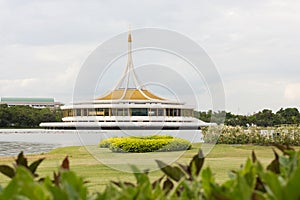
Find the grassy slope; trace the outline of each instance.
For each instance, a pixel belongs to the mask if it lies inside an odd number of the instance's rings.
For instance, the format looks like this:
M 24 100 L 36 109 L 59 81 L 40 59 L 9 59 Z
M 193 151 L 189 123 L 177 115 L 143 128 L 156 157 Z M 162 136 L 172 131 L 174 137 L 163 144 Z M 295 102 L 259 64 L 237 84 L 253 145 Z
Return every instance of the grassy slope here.
M 41 157 L 46 157 L 46 160 L 41 165 L 38 172 L 42 177 L 47 175 L 52 176 L 53 171 L 58 169 L 58 167 L 66 155 L 69 155 L 70 161 L 71 169 L 89 181 L 88 186 L 92 191 L 97 190 L 102 190 L 110 180 L 119 180 L 134 181 L 134 177 L 133 174 L 113 169 L 102 164 L 91 155 L 88 152 L 85 147 L 65 147 L 56 149 L 48 153 L 41 155 L 31 155 L 26 157 L 31 161 Z M 239 168 L 251 154 L 251 151 L 254 149 L 259 160 L 265 165 L 270 162 L 273 157 L 272 147 L 254 146 L 248 146 L 244 145 L 240 146 L 220 145 L 216 145 L 212 151 L 208 155 L 204 164 L 211 167 L 218 181 L 223 181 L 227 179 L 229 171 Z M 192 149 L 184 153 L 177 161 L 181 163 L 188 163 L 192 157 L 196 154 L 201 144 L 194 144 Z M 14 158 L 12 157 L 0 157 L 0 164 L 6 163 L 4 164 L 12 163 Z M 153 180 L 157 178 L 162 174 L 157 170 L 151 172 L 150 176 Z M 158 157 L 170 156 L 177 153 L 171 152 L 165 153 L 156 153 Z M 3 185 L 9 180 L 0 173 L 0 184 Z M 118 168 L 127 167 L 127 164 L 120 162 Z M 133 158 L 131 153 L 121 155 L 123 156 Z M 105 152 L 108 155 L 114 156 L 115 153 Z

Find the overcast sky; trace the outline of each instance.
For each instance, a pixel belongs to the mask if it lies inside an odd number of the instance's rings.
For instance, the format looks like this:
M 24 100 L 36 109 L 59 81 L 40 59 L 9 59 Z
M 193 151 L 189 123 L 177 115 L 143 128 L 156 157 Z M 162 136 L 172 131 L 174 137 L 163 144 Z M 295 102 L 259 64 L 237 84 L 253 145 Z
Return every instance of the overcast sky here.
M 89 54 L 100 44 L 111 37 L 127 30 L 129 23 L 133 29 L 147 27 L 156 27 L 174 30 L 185 35 L 198 43 L 207 53 L 214 62 L 223 82 L 226 99 L 226 110 L 236 113 L 248 114 L 266 108 L 276 111 L 282 107 L 300 107 L 300 1 L 296 0 L 253 1 L 214 1 L 210 0 L 194 1 L 171 0 L 163 1 L 129 1 L 108 1 L 46 0 L 42 1 L 34 0 L 21 1 L 9 0 L 0 0 L 0 96 L 54 97 L 58 101 L 65 103 L 71 102 L 74 84 L 81 66 Z

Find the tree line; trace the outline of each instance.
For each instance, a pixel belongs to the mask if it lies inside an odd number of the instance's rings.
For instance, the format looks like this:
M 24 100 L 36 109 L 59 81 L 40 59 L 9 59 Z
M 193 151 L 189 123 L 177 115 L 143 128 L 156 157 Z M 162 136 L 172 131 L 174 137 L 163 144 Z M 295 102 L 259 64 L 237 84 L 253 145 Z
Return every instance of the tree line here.
M 276 112 L 268 109 L 264 109 L 258 112 L 251 115 L 242 115 L 234 114 L 230 112 L 221 111 L 215 112 L 210 111 L 195 112 L 195 116 L 200 119 L 206 122 L 223 123 L 226 125 L 237 126 L 244 126 L 244 127 L 253 125 L 265 127 L 272 126 L 276 126 L 284 124 L 295 124 L 300 125 L 300 114 L 297 108 L 286 108 L 284 109 L 282 108 Z M 224 120 L 225 117 L 225 122 Z
M 282 108 L 276 112 L 268 109 L 265 109 L 251 115 L 242 115 L 234 114 L 230 112 L 222 111 L 214 112 L 210 110 L 208 111 L 195 111 L 195 116 L 200 119 L 206 122 L 224 123 L 225 125 L 238 126 L 245 126 L 243 127 L 254 125 L 265 127 L 270 126 L 275 126 L 285 124 L 300 124 L 300 114 L 297 108 Z M 62 110 L 51 110 L 48 108 L 38 109 L 27 106 L 15 106 L 9 107 L 5 104 L 0 104 L 0 127 L 5 128 L 13 127 L 18 128 L 27 128 L 38 127 L 41 122 L 57 122 L 61 121 L 62 117 Z
M 52 122 L 61 121 L 62 117 L 62 111 L 60 110 L 51 110 L 48 108 L 38 109 L 27 106 L 15 106 L 9 107 L 5 104 L 1 104 L 0 107 L 0 127 L 3 128 L 31 128 L 38 127 L 41 122 Z

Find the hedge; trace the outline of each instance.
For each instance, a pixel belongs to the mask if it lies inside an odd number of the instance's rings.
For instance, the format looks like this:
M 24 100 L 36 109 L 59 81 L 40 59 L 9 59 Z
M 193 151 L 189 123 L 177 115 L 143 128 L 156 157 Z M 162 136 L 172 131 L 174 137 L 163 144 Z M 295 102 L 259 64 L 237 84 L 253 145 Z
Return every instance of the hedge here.
M 249 144 L 262 145 L 283 144 L 287 144 L 296 146 L 300 146 L 300 127 L 291 126 L 279 127 L 270 127 L 266 128 L 256 127 L 250 127 L 246 129 L 239 126 L 218 126 L 214 127 L 211 127 L 207 129 L 203 129 L 202 132 L 204 135 L 204 141 L 207 143 L 228 144 Z
M 179 138 L 175 138 L 171 136 L 159 136 L 155 135 L 155 136 L 126 137 L 118 138 L 110 138 L 103 140 L 99 143 L 99 147 L 102 148 L 108 148 L 113 152 L 130 152 L 134 153 L 155 152 L 180 151 L 190 149 L 191 145 L 189 141 Z

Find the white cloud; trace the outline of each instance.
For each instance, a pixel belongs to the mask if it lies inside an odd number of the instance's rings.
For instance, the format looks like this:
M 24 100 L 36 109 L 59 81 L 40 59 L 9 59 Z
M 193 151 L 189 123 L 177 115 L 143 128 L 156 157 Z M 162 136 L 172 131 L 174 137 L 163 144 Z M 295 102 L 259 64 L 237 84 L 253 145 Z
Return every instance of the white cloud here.
M 300 101 L 300 83 L 291 83 L 293 84 L 288 84 L 285 89 L 284 96 L 287 100 L 292 101 Z
M 224 83 L 228 109 L 233 111 L 252 112 L 265 107 L 278 108 L 288 106 L 299 106 L 299 87 L 300 63 L 299 59 L 300 55 L 300 2 L 291 0 L 259 1 L 189 1 L 183 4 L 180 0 L 170 1 L 139 1 L 135 0 L 121 1 L 73 1 L 69 0 L 59 1 L 41 1 L 30 0 L 26 1 L 0 1 L 0 96 L 53 96 L 59 100 L 68 102 L 72 95 L 72 89 L 78 70 L 88 55 L 99 44 L 118 33 L 126 31 L 128 24 L 132 25 L 133 29 L 140 27 L 159 27 L 173 29 L 188 36 L 203 46 L 216 64 Z
M 16 79 L 14 80 L 0 80 L 0 93 L 5 94 L 10 93 L 12 91 L 24 90 L 33 85 L 36 84 L 37 80 L 35 79 Z

